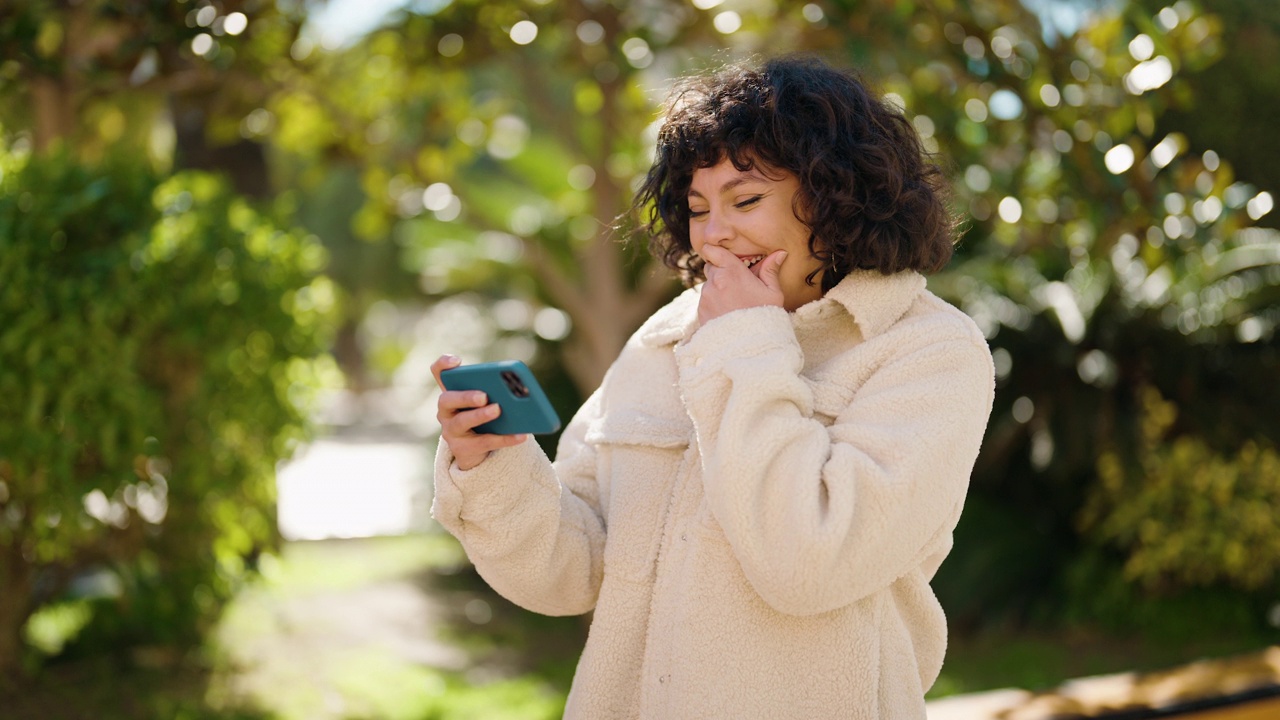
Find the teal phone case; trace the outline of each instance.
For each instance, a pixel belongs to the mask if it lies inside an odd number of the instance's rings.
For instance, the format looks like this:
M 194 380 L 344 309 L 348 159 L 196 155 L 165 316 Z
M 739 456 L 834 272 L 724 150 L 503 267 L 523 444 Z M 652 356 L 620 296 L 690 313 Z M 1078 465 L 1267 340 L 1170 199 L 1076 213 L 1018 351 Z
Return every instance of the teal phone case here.
M 440 378 L 447 390 L 480 390 L 486 394 L 490 402 L 496 402 L 502 409 L 498 418 L 474 428 L 477 433 L 508 434 L 550 434 L 560 429 L 560 420 L 533 374 L 523 362 L 516 360 L 465 365 L 441 371 Z

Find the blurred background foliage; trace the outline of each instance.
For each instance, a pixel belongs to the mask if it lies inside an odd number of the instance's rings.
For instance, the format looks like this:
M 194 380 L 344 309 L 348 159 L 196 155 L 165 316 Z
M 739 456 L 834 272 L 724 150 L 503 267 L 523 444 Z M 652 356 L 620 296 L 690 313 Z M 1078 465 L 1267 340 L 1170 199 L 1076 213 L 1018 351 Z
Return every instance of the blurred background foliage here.
M 997 401 L 952 555 L 934 582 L 956 630 L 1092 628 L 1111 633 L 1239 635 L 1247 642 L 1274 641 L 1280 583 L 1278 342 L 1280 253 L 1273 194 L 1280 185 L 1280 5 L 1252 0 L 897 0 L 782 2 L 751 0 L 419 0 L 395 4 L 366 31 L 340 19 L 343 3 L 296 0 L 16 0 L 0 7 L 0 223 L 0 385 L 6 398 L 0 448 L 0 668 L 36 667 L 66 649 L 37 643 L 26 620 L 43 606 L 83 624 L 79 646 L 160 645 L 198 634 L 253 557 L 272 548 L 270 471 L 303 434 L 310 393 L 340 384 L 355 394 L 390 385 L 429 389 L 424 331 L 474 360 L 516 357 L 531 362 L 566 417 L 596 384 L 630 332 L 679 288 L 647 255 L 623 211 L 648 164 L 658 107 L 671 77 L 755 54 L 805 50 L 861 69 L 901 106 L 955 181 L 957 208 L 968 218 L 955 262 L 929 285 L 978 320 L 997 359 Z M 68 583 L 89 569 L 119 587 L 89 613 Z M 167 492 L 167 516 L 148 519 L 141 499 Z

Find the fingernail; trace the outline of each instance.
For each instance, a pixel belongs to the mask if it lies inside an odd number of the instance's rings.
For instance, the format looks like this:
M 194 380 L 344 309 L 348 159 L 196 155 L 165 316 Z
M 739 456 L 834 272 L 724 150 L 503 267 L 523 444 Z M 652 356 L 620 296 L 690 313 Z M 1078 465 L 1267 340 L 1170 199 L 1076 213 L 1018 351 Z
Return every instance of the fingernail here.
M 454 355 L 450 354 L 446 354 L 442 356 L 442 360 L 447 364 L 454 365 L 458 364 L 460 362 L 460 358 Z
M 784 250 L 780 252 L 779 258 L 779 262 L 780 262 L 784 261 L 787 257 L 788 253 Z
M 486 397 L 484 393 L 474 393 L 470 398 L 470 402 L 477 406 L 481 406 L 486 404 Z

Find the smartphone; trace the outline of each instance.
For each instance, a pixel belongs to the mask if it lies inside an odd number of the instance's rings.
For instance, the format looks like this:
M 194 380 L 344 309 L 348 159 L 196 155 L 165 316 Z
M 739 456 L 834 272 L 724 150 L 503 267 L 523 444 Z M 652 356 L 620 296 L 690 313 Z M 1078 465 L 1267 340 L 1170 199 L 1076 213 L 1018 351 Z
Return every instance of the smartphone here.
M 526 433 L 535 434 L 548 434 L 556 432 L 560 427 L 560 420 L 533 374 L 523 362 L 515 360 L 464 365 L 444 370 L 439 375 L 446 390 L 479 390 L 486 394 L 490 403 L 497 403 L 501 409 L 499 417 L 474 428 L 475 432 L 509 435 Z

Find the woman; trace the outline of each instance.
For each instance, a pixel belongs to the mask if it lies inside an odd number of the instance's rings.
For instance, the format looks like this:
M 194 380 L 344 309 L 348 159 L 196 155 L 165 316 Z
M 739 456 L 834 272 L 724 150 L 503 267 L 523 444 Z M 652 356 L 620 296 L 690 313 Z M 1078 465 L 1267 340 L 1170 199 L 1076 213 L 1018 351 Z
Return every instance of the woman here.
M 939 674 L 946 643 L 945 619 L 928 583 L 949 549 L 991 405 L 994 385 L 991 358 L 982 334 L 966 316 L 926 291 L 923 273 L 939 270 L 950 258 L 955 228 L 944 205 L 941 173 L 927 161 L 910 123 L 895 109 L 872 96 L 856 77 L 809 58 L 785 58 L 688 80 L 676 89 L 659 136 L 656 159 L 634 205 L 646 215 L 652 250 L 693 286 L 642 325 L 562 435 L 554 464 L 524 437 L 477 435 L 470 430 L 496 415 L 496 407 L 469 393 L 442 392 L 434 517 L 460 540 L 483 578 L 512 602 L 548 615 L 595 613 L 565 711 L 570 718 L 925 718 L 923 695 Z M 437 372 L 458 362 L 447 355 L 435 364 Z

